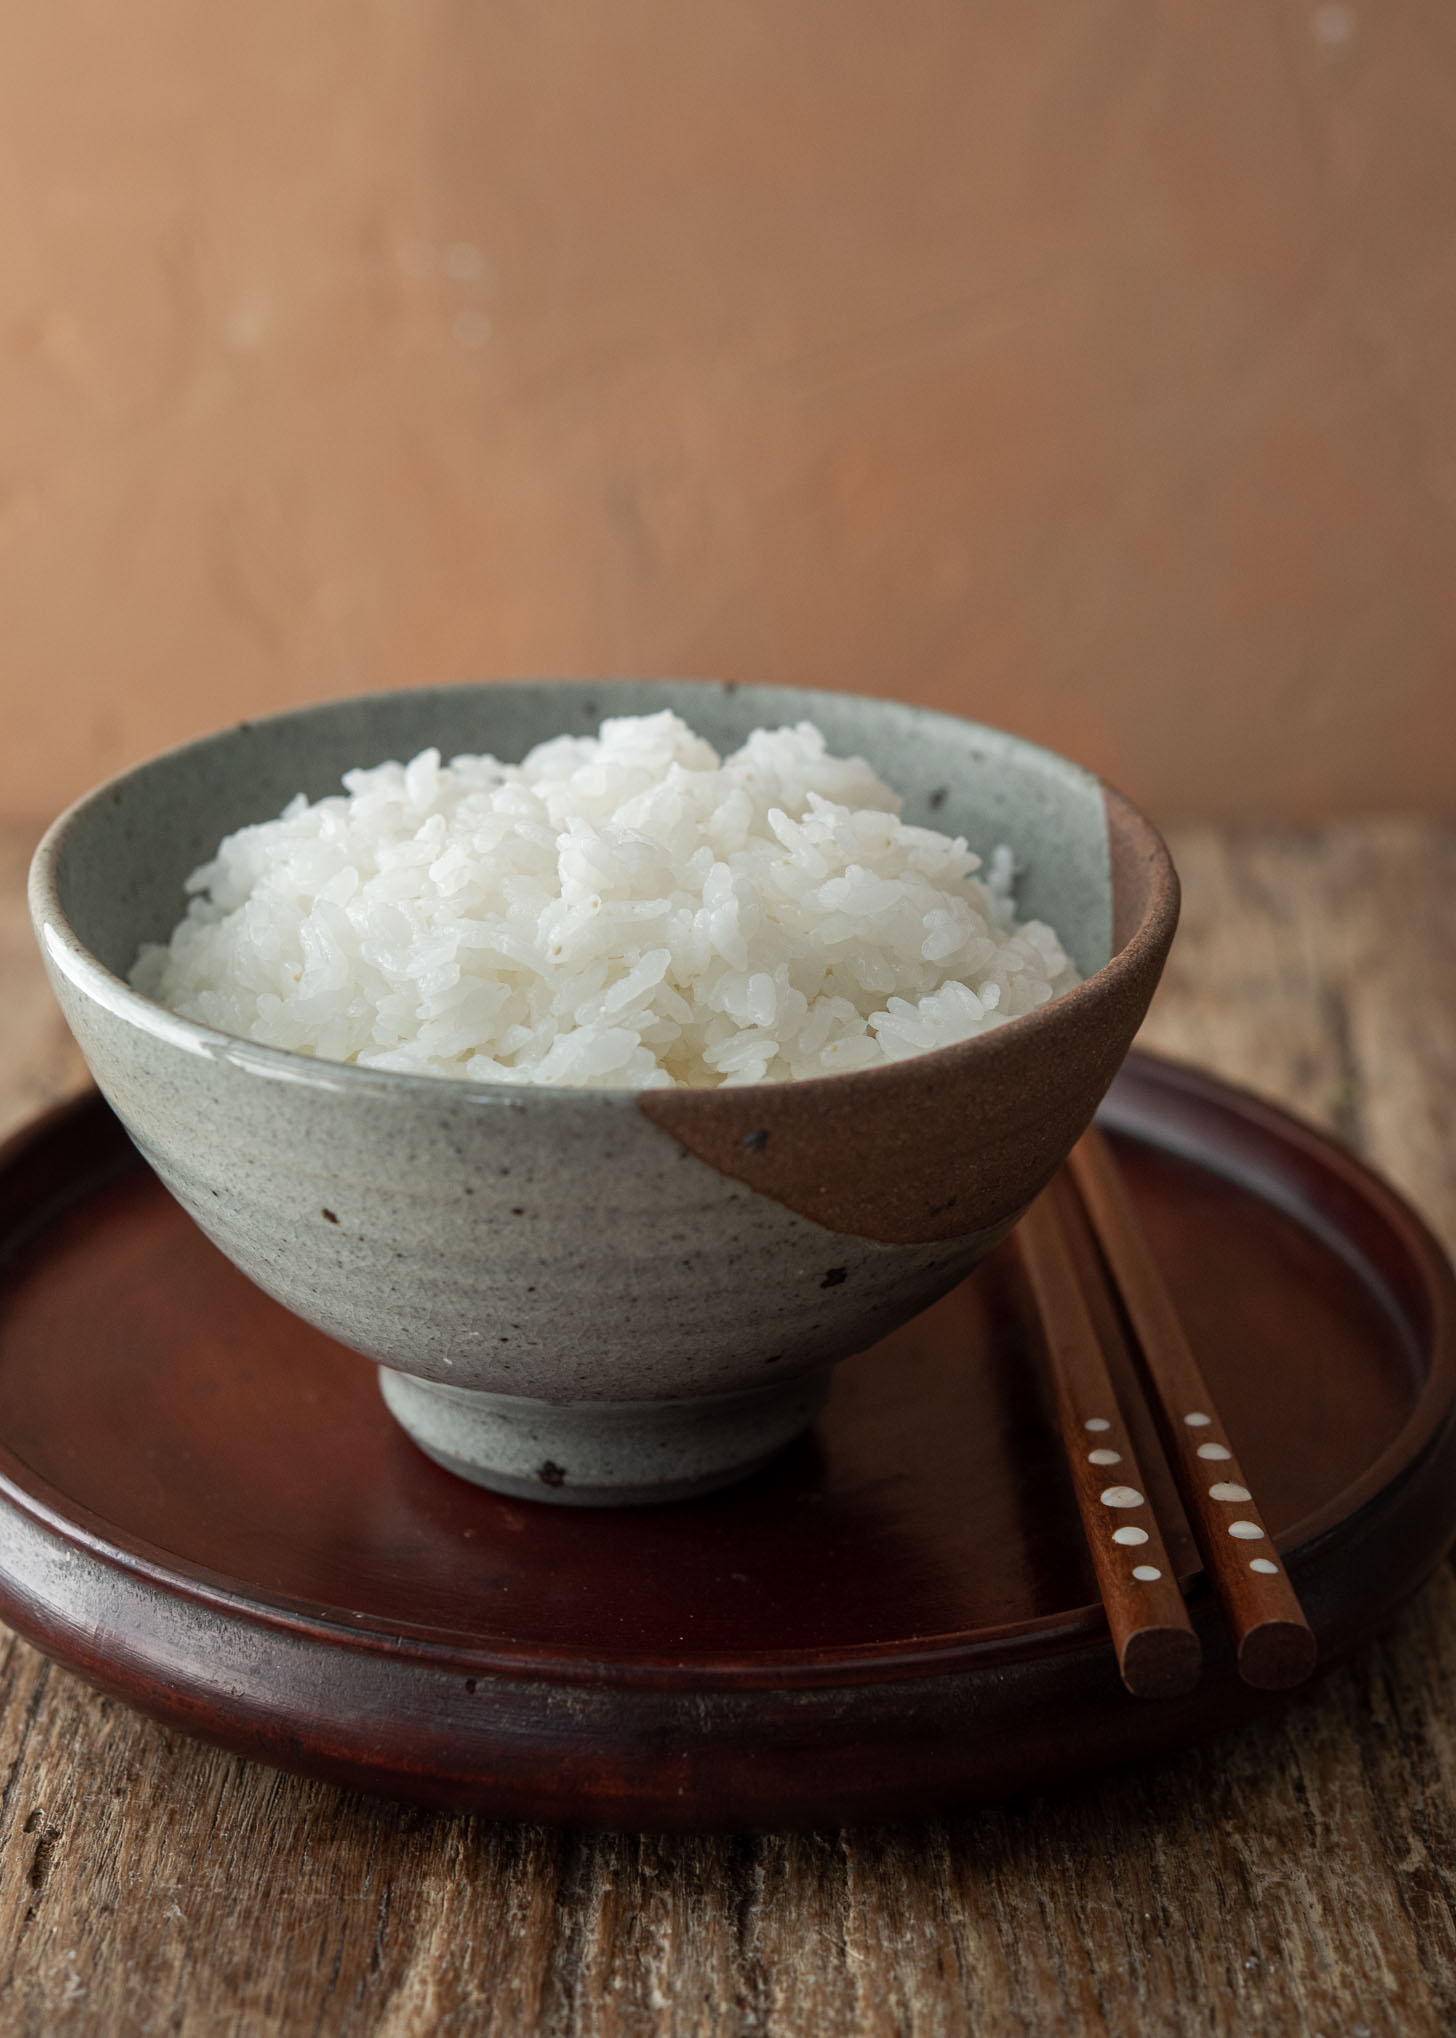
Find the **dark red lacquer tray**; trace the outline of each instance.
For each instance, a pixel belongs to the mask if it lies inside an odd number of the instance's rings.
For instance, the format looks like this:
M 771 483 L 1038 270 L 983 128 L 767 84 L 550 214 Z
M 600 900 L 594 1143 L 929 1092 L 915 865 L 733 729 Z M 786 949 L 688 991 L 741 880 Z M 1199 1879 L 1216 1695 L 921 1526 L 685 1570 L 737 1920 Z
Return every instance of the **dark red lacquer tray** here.
M 584 1512 L 504 1500 L 457 1481 L 418 1453 L 383 1409 L 373 1367 L 295 1321 L 229 1267 L 157 1184 L 94 1095 L 43 1120 L 0 1155 L 0 1613 L 59 1662 L 159 1718 L 277 1765 L 389 1793 L 508 1816 L 632 1826 L 730 1827 L 897 1817 L 1023 1792 L 1169 1748 L 1276 1702 L 1242 1686 L 1150 1432 L 1135 1436 L 1207 1656 L 1202 1684 L 1186 1699 L 1139 1702 L 1122 1690 L 1060 1452 L 1013 1248 L 883 1346 L 845 1365 L 818 1429 L 751 1483 L 672 1508 Z M 1369 1636 L 1432 1568 L 1456 1532 L 1452 1275 L 1419 1220 L 1350 1157 L 1289 1118 L 1207 1077 L 1134 1055 L 1102 1117 L 1224 1416 L 1329 1662 Z

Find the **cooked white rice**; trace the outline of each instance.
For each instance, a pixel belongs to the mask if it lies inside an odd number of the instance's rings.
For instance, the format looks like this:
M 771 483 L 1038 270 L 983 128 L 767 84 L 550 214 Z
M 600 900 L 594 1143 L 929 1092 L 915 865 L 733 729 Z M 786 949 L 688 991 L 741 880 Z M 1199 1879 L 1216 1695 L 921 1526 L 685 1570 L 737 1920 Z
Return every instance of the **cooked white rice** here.
M 860 758 L 835 759 L 812 724 L 756 732 L 724 761 L 672 712 L 605 720 L 597 737 L 560 737 L 537 746 L 519 766 L 467 755 L 443 766 L 438 751 L 344 775 L 345 795 L 290 803 L 281 818 L 238 830 L 186 882 L 191 904 L 167 946 L 145 946 L 130 977 L 136 989 L 185 1016 L 233 1035 L 329 1060 L 478 1081 L 587 1087 L 748 1084 L 855 1070 L 957 1042 L 1038 1006 L 1079 980 L 1052 929 L 1013 919 L 1010 853 L 998 849 L 983 880 L 965 841 L 898 821 L 899 799 Z

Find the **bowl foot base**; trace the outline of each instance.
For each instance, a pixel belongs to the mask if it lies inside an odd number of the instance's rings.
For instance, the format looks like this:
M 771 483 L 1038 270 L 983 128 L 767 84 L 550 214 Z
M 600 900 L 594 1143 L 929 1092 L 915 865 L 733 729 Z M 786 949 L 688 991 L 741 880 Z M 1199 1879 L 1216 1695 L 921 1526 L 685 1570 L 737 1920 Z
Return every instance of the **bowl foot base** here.
M 810 1425 L 828 1396 L 829 1367 L 748 1393 L 671 1401 L 554 1403 L 525 1397 L 467 1390 L 379 1368 L 384 1401 L 415 1444 L 443 1468 L 506 1495 L 568 1506 L 617 1506 L 672 1501 L 702 1495 L 745 1478 Z

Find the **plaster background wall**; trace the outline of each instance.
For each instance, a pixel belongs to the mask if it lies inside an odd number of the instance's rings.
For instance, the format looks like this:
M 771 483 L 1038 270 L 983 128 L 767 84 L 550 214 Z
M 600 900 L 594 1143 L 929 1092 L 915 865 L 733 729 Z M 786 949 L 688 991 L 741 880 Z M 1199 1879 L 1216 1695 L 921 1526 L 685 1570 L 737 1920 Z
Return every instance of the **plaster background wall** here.
M 229 10 L 182 0 L 14 0 L 0 20 L 0 808 L 39 816 L 128 760 L 217 723 L 329 693 L 500 673 L 673 673 L 850 687 L 961 709 L 1073 751 L 1165 816 L 1456 804 L 1456 16 L 1443 0 L 1337 3 L 982 0 L 888 8 L 863 0 L 257 0 Z

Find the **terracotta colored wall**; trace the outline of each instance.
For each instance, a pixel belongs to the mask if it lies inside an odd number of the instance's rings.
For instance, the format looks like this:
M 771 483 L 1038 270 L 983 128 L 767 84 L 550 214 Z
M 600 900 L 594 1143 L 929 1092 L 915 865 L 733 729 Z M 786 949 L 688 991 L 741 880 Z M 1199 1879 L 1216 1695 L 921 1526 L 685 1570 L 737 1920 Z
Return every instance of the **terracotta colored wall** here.
M 133 757 L 207 726 L 316 695 L 448 677 L 558 671 L 711 673 L 889 691 L 1000 720 L 1084 756 L 1163 813 L 1456 803 L 1456 16 L 1445 0 L 1383 0 L 1381 5 L 970 0 L 892 8 L 854 0 L 256 0 L 230 9 L 181 0 L 21 0 L 0 12 L 0 805 L 40 813 Z

